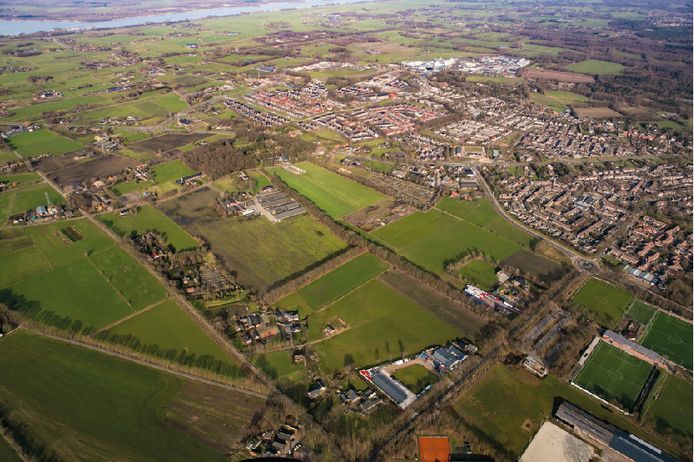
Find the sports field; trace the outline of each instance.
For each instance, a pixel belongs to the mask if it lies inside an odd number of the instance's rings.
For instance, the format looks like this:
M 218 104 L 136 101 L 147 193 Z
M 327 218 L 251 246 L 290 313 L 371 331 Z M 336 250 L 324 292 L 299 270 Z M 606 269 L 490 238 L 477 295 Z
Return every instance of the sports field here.
M 588 316 L 608 327 L 612 327 L 621 317 L 624 312 L 633 299 L 634 295 L 624 289 L 617 287 L 598 279 L 591 277 L 572 298 L 573 302 L 582 309 L 587 312 Z
M 119 212 L 112 212 L 98 216 L 105 223 L 119 235 L 124 236 L 134 232 L 140 235 L 148 231 L 155 231 L 166 238 L 166 242 L 177 251 L 196 248 L 199 246 L 198 242 L 182 228 L 157 209 L 149 205 L 138 207 L 137 213 L 133 215 L 120 216 Z
M 646 333 L 640 342 L 644 346 L 657 352 L 689 370 L 692 370 L 692 353 L 693 349 L 692 338 L 692 324 L 685 322 L 661 312 L 657 312 Z
M 692 399 L 693 393 L 692 384 L 682 379 L 670 374 L 666 374 L 663 380 L 662 387 L 656 386 L 654 391 L 657 391 L 657 397 L 650 396 L 645 413 L 645 420 L 662 433 L 665 433 L 669 429 L 686 434 L 691 438 L 692 432 L 692 412 L 693 404 Z
M 0 249 L 0 255 L 7 264 L 0 269 L 0 285 L 3 301 L 14 309 L 18 309 L 29 316 L 65 328 L 77 320 L 84 327 L 102 327 L 165 298 L 165 289 L 140 264 L 116 246 L 113 241 L 87 220 L 83 219 L 4 231 L 7 241 Z
M 647 381 L 653 366 L 607 343 L 600 342 L 595 349 L 575 378 L 574 383 L 586 390 L 612 403 L 617 403 L 626 410 L 631 411 Z
M 424 390 L 428 385 L 432 385 L 438 382 L 439 378 L 427 368 L 420 364 L 415 364 L 410 366 L 404 367 L 396 370 L 392 375 L 396 378 L 411 391 L 416 394 L 417 394 Z
M 353 259 L 278 302 L 279 306 L 287 309 L 298 308 L 303 316 L 324 306 L 342 296 L 386 269 L 388 265 L 372 254 L 366 253 Z
M 326 372 L 333 372 L 345 366 L 347 353 L 352 355 L 354 368 L 370 365 L 416 353 L 431 345 L 442 345 L 460 336 L 459 331 L 440 320 L 430 312 L 410 299 L 390 288 L 377 279 L 372 279 L 355 290 L 328 307 L 311 315 L 309 319 L 308 340 L 317 342 L 311 345 L 321 358 L 321 368 Z M 344 330 L 329 337 L 324 337 L 323 328 L 328 324 L 340 329 L 346 323 Z
M 590 59 L 589 60 L 585 60 L 578 63 L 571 64 L 565 67 L 567 70 L 584 74 L 599 75 L 611 75 L 620 74 L 624 68 L 622 64 L 606 61 Z
M 48 153 L 55 155 L 60 155 L 76 151 L 83 148 L 82 145 L 73 140 L 46 129 L 40 129 L 32 132 L 26 131 L 12 137 L 8 141 L 10 145 L 17 153 L 26 158 Z
M 536 378 L 521 368 L 514 370 L 499 364 L 488 372 L 453 404 L 456 411 L 465 422 L 513 453 L 516 460 L 526 447 L 531 438 L 550 415 L 559 399 L 569 401 L 599 418 L 606 420 L 663 448 L 670 447 L 659 438 L 647 434 L 626 417 L 608 409 L 599 401 L 578 389 L 551 375 L 542 380 Z
M 185 379 L 94 351 L 37 336 L 20 330 L 0 340 L 0 400 L 11 412 L 11 420 L 24 425 L 24 430 L 40 444 L 51 449 L 60 460 L 113 460 L 115 454 L 119 460 L 159 460 L 176 461 L 205 460 L 227 460 L 226 452 L 245 431 L 253 414 L 265 405 L 262 399 Z
M 445 274 L 445 262 L 475 250 L 481 252 L 495 260 L 502 261 L 524 248 L 519 241 L 524 239 L 523 232 L 512 227 L 517 234 L 513 237 L 508 235 L 512 230 L 498 224 L 496 214 L 482 203 L 474 204 L 468 207 L 462 201 L 444 200 L 437 207 L 426 212 L 417 212 L 396 221 L 374 231 L 373 235 L 415 263 L 433 272 L 440 274 Z
M 380 201 L 387 197 L 377 191 L 362 185 L 310 162 L 300 162 L 295 166 L 307 171 L 302 174 L 294 174 L 282 168 L 274 168 L 269 170 L 278 176 L 292 188 L 307 198 L 331 216 L 337 219 Z
M 156 346 L 159 353 L 169 350 L 175 350 L 174 355 L 169 352 L 169 356 L 177 355 L 182 351 L 199 356 L 207 355 L 216 360 L 221 360 L 228 363 L 236 363 L 224 350 L 207 335 L 201 329 L 175 302 L 168 300 L 119 324 L 108 330 L 108 336 L 130 336 L 139 341 L 144 350 L 152 349 Z
M 628 317 L 644 325 L 648 325 L 651 320 L 656 313 L 656 309 L 650 305 L 646 303 L 639 300 L 634 300 L 634 301 L 627 311 L 626 314 Z

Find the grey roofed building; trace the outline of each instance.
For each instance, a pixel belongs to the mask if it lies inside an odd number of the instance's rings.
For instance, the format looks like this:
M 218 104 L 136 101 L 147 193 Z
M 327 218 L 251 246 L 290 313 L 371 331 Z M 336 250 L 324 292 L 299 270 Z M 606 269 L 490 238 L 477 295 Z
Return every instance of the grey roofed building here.
M 407 394 L 388 376 L 378 371 L 373 371 L 371 374 L 371 378 L 374 384 L 386 394 L 391 399 L 398 404 L 403 403 L 407 398 Z
M 610 343 L 625 347 L 627 349 L 632 351 L 645 359 L 653 363 L 663 364 L 667 361 L 662 356 L 654 351 L 636 343 L 613 331 L 607 330 L 603 335 L 603 339 L 607 340 Z
M 567 402 L 562 402 L 555 413 L 556 418 L 573 428 L 576 432 L 589 437 L 617 451 L 634 462 L 677 462 L 676 458 L 639 438 L 616 427 Z

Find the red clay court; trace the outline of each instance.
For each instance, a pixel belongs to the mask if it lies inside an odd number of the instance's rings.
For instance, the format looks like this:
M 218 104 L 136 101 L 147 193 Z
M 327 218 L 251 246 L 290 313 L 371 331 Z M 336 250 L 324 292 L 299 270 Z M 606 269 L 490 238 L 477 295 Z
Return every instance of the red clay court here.
M 420 462 L 448 462 L 450 455 L 450 449 L 449 438 L 446 436 L 418 436 L 418 444 L 420 456 Z

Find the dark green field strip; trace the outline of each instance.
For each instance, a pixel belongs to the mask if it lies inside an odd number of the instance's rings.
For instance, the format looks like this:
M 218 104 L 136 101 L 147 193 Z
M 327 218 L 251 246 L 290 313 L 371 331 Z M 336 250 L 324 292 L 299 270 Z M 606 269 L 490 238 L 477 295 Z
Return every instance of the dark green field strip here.
M 692 353 L 693 349 L 692 336 L 692 325 L 662 312 L 657 312 L 646 333 L 640 343 L 644 346 L 657 352 L 689 370 L 692 370 Z

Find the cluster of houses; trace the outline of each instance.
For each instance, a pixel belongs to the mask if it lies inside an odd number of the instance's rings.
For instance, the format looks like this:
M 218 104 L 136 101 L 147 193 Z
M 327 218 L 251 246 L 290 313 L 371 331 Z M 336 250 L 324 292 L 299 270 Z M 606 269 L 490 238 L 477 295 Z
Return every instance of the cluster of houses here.
M 272 110 L 281 112 L 293 118 L 297 119 L 316 116 L 331 111 L 343 108 L 343 104 L 328 98 L 328 91 L 324 84 L 318 81 L 312 81 L 298 89 L 266 91 L 257 92 L 249 95 L 246 98 L 253 102 Z
M 247 441 L 246 448 L 249 452 L 251 456 L 256 457 L 262 456 L 267 457 L 283 457 L 295 455 L 296 452 L 302 448 L 302 439 L 303 435 L 300 426 L 296 424 L 284 423 L 276 431 L 269 430 L 252 437 Z
M 659 200 L 671 207 L 678 203 L 683 212 L 691 209 L 692 172 L 678 167 L 665 165 L 624 168 L 619 167 L 598 169 L 572 176 L 570 181 L 560 180 L 551 164 L 547 165 L 543 179 L 534 179 L 528 176 L 516 177 L 504 169 L 492 168 L 488 170 L 493 177 L 500 179 L 496 183 L 499 189 L 498 197 L 509 213 L 524 223 L 550 236 L 565 242 L 588 254 L 601 250 L 601 246 L 621 228 L 631 215 L 630 209 L 637 205 L 642 199 Z
M 266 312 L 259 313 L 251 313 L 244 315 L 238 316 L 234 322 L 234 327 L 237 334 L 245 345 L 251 345 L 254 343 L 264 343 L 269 339 L 279 335 L 280 331 L 276 323 L 271 318 L 270 313 Z
M 616 241 L 607 254 L 625 263 L 625 272 L 652 285 L 662 285 L 668 280 L 678 277 L 686 268 L 690 268 L 692 263 L 692 253 L 691 236 L 683 232 L 678 225 L 670 225 L 649 216 L 643 216 L 638 219 L 627 231 L 622 239 Z
M 25 212 L 14 214 L 8 217 L 8 223 L 14 225 L 23 225 L 49 222 L 74 217 L 76 212 L 69 206 L 61 204 L 50 204 L 42 205 L 36 207 Z
M 289 120 L 279 115 L 269 112 L 262 112 L 256 109 L 251 106 L 228 98 L 224 103 L 226 107 L 244 116 L 265 127 L 280 126 L 288 124 Z

